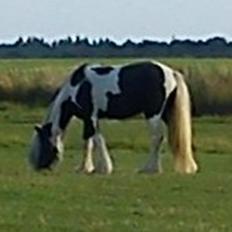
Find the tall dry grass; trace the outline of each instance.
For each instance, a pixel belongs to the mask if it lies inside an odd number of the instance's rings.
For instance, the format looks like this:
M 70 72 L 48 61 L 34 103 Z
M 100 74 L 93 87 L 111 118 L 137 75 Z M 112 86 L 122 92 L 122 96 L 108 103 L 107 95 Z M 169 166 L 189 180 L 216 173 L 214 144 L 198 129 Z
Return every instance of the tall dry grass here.
M 105 59 L 92 60 L 84 59 L 63 59 L 58 60 L 0 60 L 0 101 L 18 102 L 31 105 L 48 104 L 49 100 L 57 88 L 75 66 L 83 62 L 114 63 L 127 63 L 129 59 L 111 59 L 113 60 Z M 194 107 L 194 111 L 197 115 L 206 114 L 232 114 L 232 60 L 228 59 L 161 59 L 160 61 L 169 65 L 174 68 L 179 70 L 184 73 L 188 84 L 190 88 Z
M 183 73 L 185 77 L 191 92 L 194 113 L 198 115 L 205 114 L 232 114 L 232 60 L 228 59 L 172 59 L 170 60 L 164 60 L 164 62 L 175 68 L 179 70 Z
M 69 65 L 66 65 L 66 62 L 61 61 L 49 60 L 7 60 L 9 61 L 2 60 L 0 63 L 0 100 L 2 101 L 17 102 L 25 104 L 35 105 L 42 104 L 47 104 L 52 95 L 65 78 L 65 77 L 71 69 Z

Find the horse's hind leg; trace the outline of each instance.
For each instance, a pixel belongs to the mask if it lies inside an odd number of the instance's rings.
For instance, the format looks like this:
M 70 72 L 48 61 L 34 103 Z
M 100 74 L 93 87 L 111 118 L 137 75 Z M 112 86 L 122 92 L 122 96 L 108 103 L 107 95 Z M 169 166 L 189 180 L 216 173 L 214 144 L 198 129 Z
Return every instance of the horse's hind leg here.
M 162 172 L 161 160 L 160 159 L 159 154 L 160 146 L 163 140 L 163 132 L 164 134 L 163 128 L 164 130 L 162 122 L 159 116 L 155 116 L 153 117 L 148 119 L 148 125 L 150 129 L 151 139 L 151 143 L 150 154 L 147 162 L 143 168 L 139 170 L 139 172 L 146 173 L 155 173 Z

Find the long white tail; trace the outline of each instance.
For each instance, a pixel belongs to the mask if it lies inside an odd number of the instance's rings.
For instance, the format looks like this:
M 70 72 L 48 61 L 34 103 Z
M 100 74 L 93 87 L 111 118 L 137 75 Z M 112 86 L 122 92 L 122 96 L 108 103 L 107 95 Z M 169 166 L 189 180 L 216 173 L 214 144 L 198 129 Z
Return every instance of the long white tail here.
M 183 77 L 180 73 L 176 72 L 174 74 L 177 83 L 177 87 L 175 96 L 174 101 L 172 105 L 172 109 L 168 111 L 171 113 L 168 116 L 168 131 L 169 143 L 172 151 L 174 155 L 174 167 L 177 172 L 189 174 L 194 173 L 199 169 L 195 161 L 193 156 L 192 145 L 192 128 L 191 111 L 190 98 L 188 89 Z

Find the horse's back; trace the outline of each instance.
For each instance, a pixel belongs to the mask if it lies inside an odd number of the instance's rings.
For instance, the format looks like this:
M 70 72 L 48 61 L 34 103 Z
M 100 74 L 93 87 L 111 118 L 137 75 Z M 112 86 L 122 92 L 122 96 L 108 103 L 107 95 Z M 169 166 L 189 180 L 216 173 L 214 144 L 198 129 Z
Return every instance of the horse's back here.
M 146 61 L 140 62 L 123 65 L 107 66 L 97 65 L 91 65 L 87 68 L 85 73 L 87 77 L 93 85 L 93 87 L 99 87 L 97 86 L 100 82 L 100 85 L 104 85 L 105 83 L 110 84 L 116 83 L 119 87 L 128 97 L 131 95 L 134 97 L 136 93 L 141 96 L 144 95 L 144 90 L 146 93 L 164 91 L 162 90 L 165 86 L 165 82 L 172 77 L 166 75 L 168 71 L 172 72 L 172 69 L 166 66 L 159 63 Z
M 101 117 L 120 118 L 125 118 L 141 112 L 145 113 L 146 117 L 150 117 L 160 112 L 170 91 L 170 84 L 166 83 L 172 83 L 171 88 L 174 88 L 175 83 L 172 73 L 172 69 L 158 63 L 148 62 L 138 62 L 125 65 L 106 66 L 98 65 L 86 65 L 84 72 L 86 80 L 91 84 L 91 89 L 93 108 L 97 109 Z

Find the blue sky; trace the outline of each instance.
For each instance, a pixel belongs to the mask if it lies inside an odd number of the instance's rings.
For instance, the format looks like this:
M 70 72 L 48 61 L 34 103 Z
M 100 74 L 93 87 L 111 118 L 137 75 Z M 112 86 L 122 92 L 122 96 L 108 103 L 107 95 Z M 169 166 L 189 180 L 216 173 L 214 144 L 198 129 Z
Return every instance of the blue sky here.
M 232 41 L 232 5 L 231 0 L 38 0 L 0 0 L 0 41 L 13 41 L 18 37 L 36 36 L 46 38 L 47 40 L 63 38 L 69 35 L 72 36 L 76 35 L 87 36 L 93 39 L 101 37 L 103 38 L 108 37 L 118 41 L 123 41 L 128 38 L 135 40 L 148 39 L 165 40 L 169 40 L 174 36 L 181 39 L 187 38 L 194 39 L 202 39 L 217 35 L 225 37 Z

